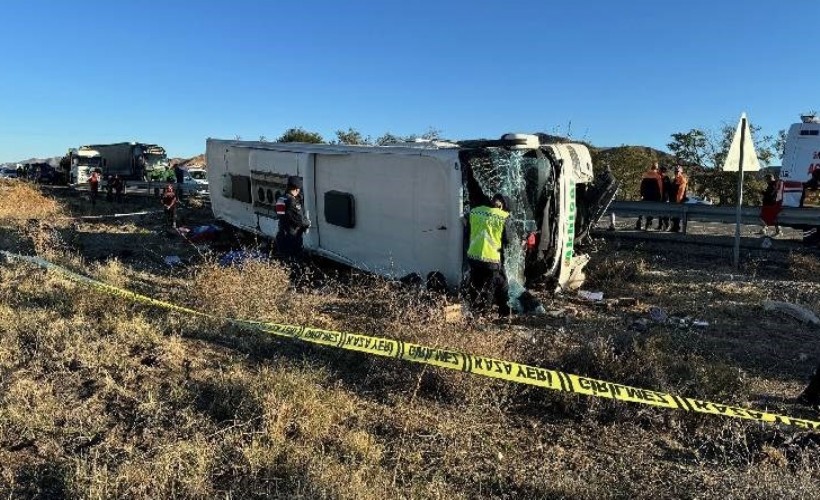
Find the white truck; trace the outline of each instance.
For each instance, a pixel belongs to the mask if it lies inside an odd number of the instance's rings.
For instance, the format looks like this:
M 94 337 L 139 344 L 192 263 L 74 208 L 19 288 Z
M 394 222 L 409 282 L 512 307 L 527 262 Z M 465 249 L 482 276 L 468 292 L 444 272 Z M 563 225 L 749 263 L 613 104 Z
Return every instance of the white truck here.
M 464 220 L 471 207 L 487 203 L 497 191 L 511 198 L 516 243 L 505 249 L 505 264 L 513 300 L 531 283 L 548 278 L 559 290 L 581 285 L 583 269 L 589 258 L 575 253 L 575 243 L 600 217 L 615 194 L 616 184 L 609 172 L 594 180 L 590 152 L 583 144 L 540 145 L 537 135 L 509 134 L 498 140 L 405 143 L 387 146 L 360 146 L 254 142 L 208 139 L 206 147 L 211 204 L 215 217 L 241 229 L 272 237 L 277 233 L 276 201 L 284 192 L 288 175 L 302 178 L 304 210 L 313 225 L 303 238 L 306 251 L 392 279 L 416 275 L 424 279 L 435 275 L 453 289 L 461 285 L 467 271 Z
M 101 170 L 103 164 L 102 157 L 98 151 L 90 148 L 79 148 L 81 149 L 69 151 L 69 155 L 71 162 L 71 166 L 69 184 L 83 184 L 87 183 L 93 171 L 97 170 Z
M 781 171 L 783 205 L 789 207 L 802 207 L 806 188 L 816 189 L 820 188 L 820 119 L 814 114 L 801 115 L 801 122 L 791 125 L 787 135 Z

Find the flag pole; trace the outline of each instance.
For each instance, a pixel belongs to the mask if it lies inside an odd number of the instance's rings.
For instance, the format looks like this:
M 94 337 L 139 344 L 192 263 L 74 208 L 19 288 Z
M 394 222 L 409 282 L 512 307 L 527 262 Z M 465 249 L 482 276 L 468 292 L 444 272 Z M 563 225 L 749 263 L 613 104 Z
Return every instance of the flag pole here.
M 741 127 L 739 163 L 739 172 L 737 192 L 736 223 L 734 244 L 733 263 L 735 269 L 739 269 L 740 261 L 740 242 L 742 215 L 743 187 L 744 175 L 744 171 L 743 167 L 746 123 L 746 119 L 744 116 L 741 121 Z

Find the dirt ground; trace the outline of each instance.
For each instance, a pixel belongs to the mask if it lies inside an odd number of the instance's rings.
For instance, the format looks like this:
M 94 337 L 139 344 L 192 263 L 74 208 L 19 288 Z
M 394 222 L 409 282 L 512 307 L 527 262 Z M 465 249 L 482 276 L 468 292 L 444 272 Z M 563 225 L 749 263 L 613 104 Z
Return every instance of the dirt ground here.
M 670 411 L 525 387 L 453 372 L 282 341 L 224 323 L 148 308 L 82 288 L 56 274 L 11 261 L 0 267 L 0 494 L 11 497 L 101 497 L 512 498 L 820 498 L 820 439 L 816 433 L 723 418 Z M 604 292 L 603 304 L 535 289 L 548 315 L 449 323 L 443 311 L 458 298 L 428 293 L 318 261 L 300 275 L 274 261 L 222 268 L 215 261 L 227 251 L 251 246 L 265 250 L 264 242 L 226 230 L 217 241 L 197 246 L 168 228 L 160 214 L 105 220 L 68 218 L 160 208 L 155 198 L 134 198 L 121 205 L 100 201 L 95 208 L 80 197 L 4 184 L 0 186 L 0 248 L 44 257 L 103 281 L 220 315 L 294 323 L 354 331 L 452 348 L 683 395 L 814 419 L 820 415 L 792 402 L 820 361 L 820 330 L 762 308 L 765 299 L 793 302 L 818 312 L 818 256 L 799 247 L 773 251 L 746 250 L 741 270 L 732 269 L 726 247 L 630 238 L 627 233 L 597 237 L 587 249 L 592 257 L 585 289 Z M 213 221 L 207 205 L 193 198 L 180 213 L 180 225 L 190 227 Z M 649 307 L 661 307 L 672 320 L 661 324 L 649 318 Z M 177 255 L 186 265 L 171 267 L 163 259 Z

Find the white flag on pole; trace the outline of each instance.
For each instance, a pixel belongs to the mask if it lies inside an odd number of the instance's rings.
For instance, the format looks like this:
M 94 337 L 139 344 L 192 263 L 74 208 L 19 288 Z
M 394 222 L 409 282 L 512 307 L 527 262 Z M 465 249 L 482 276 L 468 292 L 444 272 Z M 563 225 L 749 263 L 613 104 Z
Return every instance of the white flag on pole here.
M 727 156 L 722 168 L 723 171 L 739 171 L 740 155 L 741 127 L 746 114 L 743 113 L 737 127 Z M 746 125 L 743 157 L 743 171 L 760 171 L 760 166 L 759 161 L 755 150 L 748 119 L 746 119 Z

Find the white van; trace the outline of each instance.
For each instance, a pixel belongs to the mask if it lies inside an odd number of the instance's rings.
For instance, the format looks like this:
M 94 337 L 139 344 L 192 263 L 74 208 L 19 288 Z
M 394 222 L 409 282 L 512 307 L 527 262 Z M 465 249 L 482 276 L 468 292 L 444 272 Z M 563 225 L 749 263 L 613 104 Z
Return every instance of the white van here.
M 790 127 L 787 135 L 782 167 L 780 176 L 783 187 L 783 205 L 789 207 L 800 207 L 805 183 L 811 182 L 814 175 L 820 182 L 820 119 L 815 115 L 811 114 L 801 116 L 801 123 L 795 123 Z
M 393 278 L 415 274 L 423 278 L 440 272 L 452 289 L 459 286 L 464 275 L 466 254 L 464 220 L 471 207 L 487 203 L 496 191 L 508 196 L 512 202 L 511 214 L 518 243 L 506 249 L 505 264 L 512 291 L 541 278 L 553 278 L 559 289 L 581 281 L 581 270 L 588 257 L 574 255 L 575 235 L 584 234 L 603 212 L 614 195 L 614 181 L 607 171 L 607 178 L 594 186 L 589 149 L 580 144 L 540 145 L 536 136 L 509 134 L 497 141 L 467 141 L 459 143 L 426 142 L 383 146 L 360 146 L 254 142 L 208 139 L 206 149 L 212 208 L 216 217 L 239 228 L 272 237 L 277 233 L 276 201 L 284 192 L 288 175 L 302 178 L 304 209 L 313 226 L 303 237 L 306 250 L 366 271 Z

